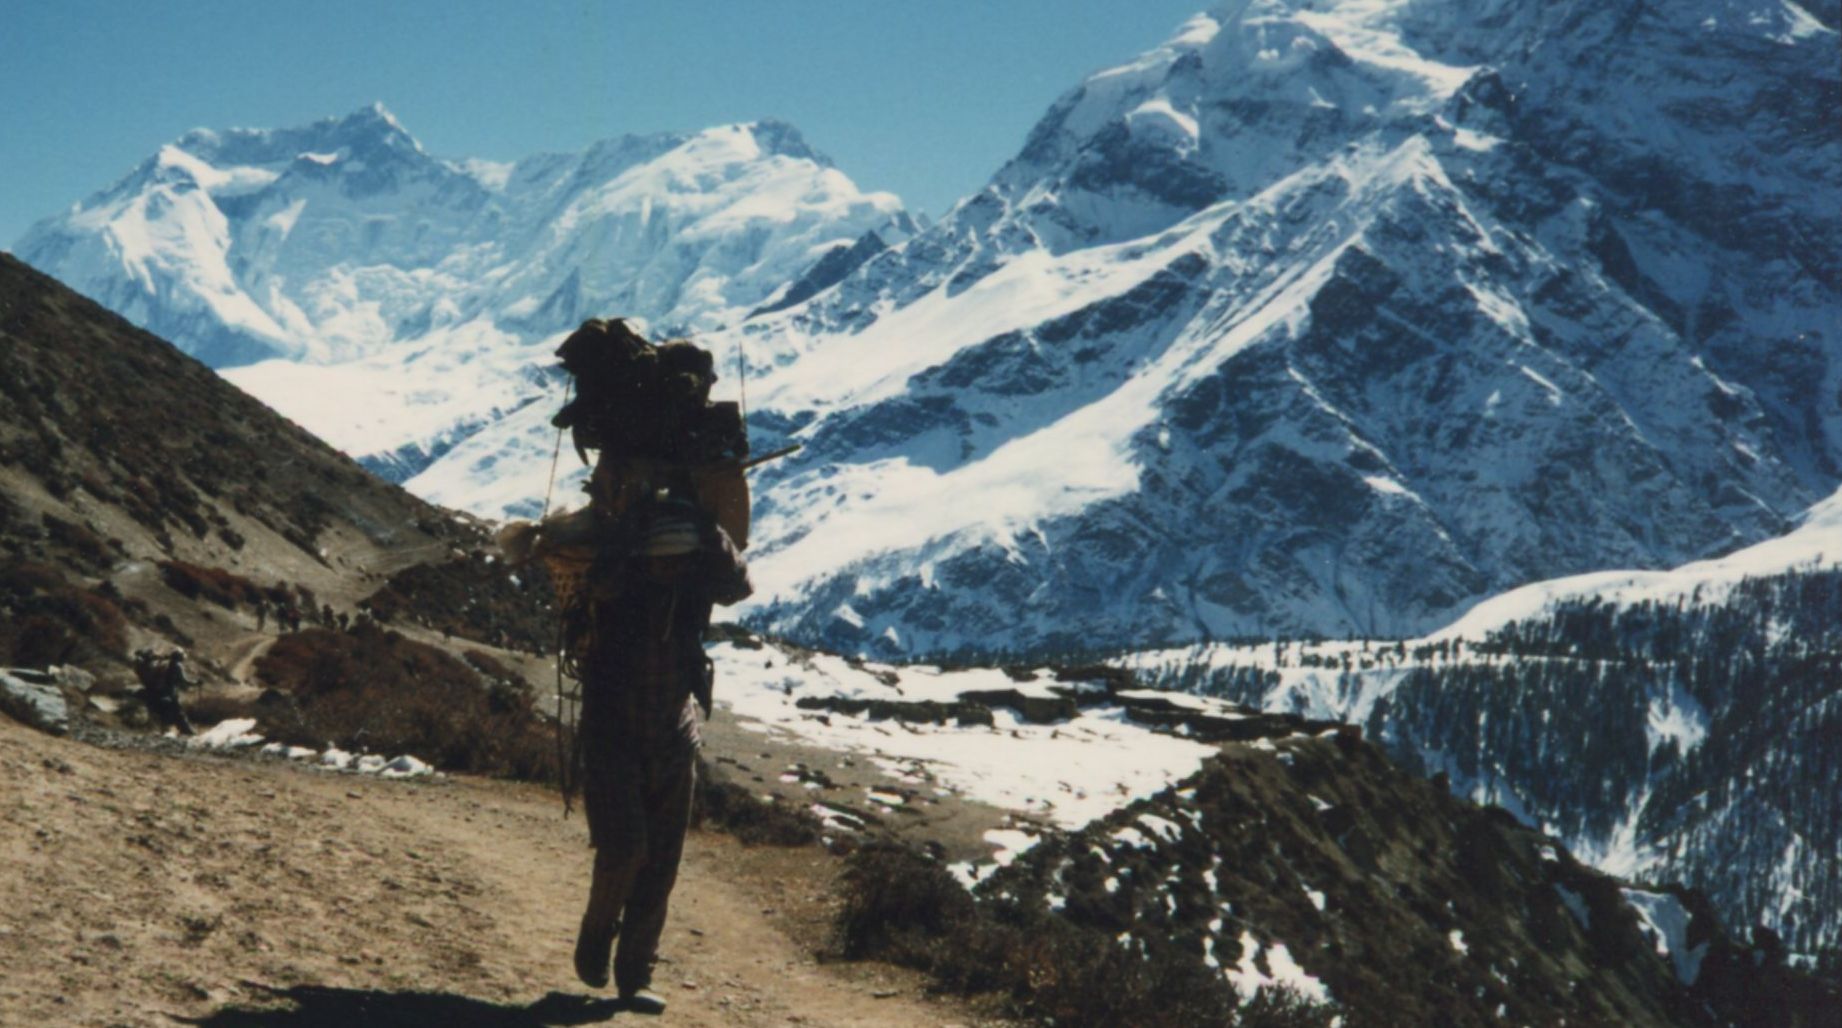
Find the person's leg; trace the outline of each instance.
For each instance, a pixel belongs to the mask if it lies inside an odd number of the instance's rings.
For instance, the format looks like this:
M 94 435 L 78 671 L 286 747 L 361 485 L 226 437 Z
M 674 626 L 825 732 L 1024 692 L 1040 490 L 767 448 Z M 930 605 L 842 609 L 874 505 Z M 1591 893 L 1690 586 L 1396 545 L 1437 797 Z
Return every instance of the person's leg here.
M 629 996 L 649 986 L 658 944 L 666 920 L 669 896 L 675 884 L 691 810 L 694 787 L 694 759 L 689 751 L 673 761 L 656 782 L 657 788 L 648 798 L 648 848 L 628 898 L 614 968 L 617 987 L 623 996 Z
M 182 705 L 175 695 L 157 692 L 147 695 L 146 705 L 151 713 L 166 726 L 176 729 L 181 735 L 190 736 L 195 734 L 195 730 L 184 712 Z
M 581 921 L 575 953 L 577 976 L 586 984 L 597 989 L 608 983 L 610 954 L 638 874 L 647 859 L 650 828 L 647 822 L 638 768 L 619 760 L 588 760 L 582 800 L 596 854 L 588 902 Z
M 621 927 L 621 912 L 632 892 L 636 876 L 644 862 L 645 856 L 642 846 L 623 842 L 602 847 L 596 851 L 589 899 L 581 921 L 574 956 L 575 968 L 580 980 L 594 989 L 608 984 L 610 958 L 615 938 Z

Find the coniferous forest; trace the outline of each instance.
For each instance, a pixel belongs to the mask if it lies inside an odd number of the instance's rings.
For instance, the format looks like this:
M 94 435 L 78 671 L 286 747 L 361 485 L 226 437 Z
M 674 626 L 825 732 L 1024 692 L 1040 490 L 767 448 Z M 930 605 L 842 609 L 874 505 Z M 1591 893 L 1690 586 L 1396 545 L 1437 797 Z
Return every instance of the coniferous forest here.
M 1357 656 L 1280 643 L 1273 662 L 1170 669 L 1159 683 L 1269 707 L 1303 707 L 1295 675 L 1330 676 L 1330 691 L 1396 759 L 1424 774 L 1444 774 L 1458 793 L 1506 807 L 1521 820 L 1555 832 L 1578 853 L 1614 873 L 1658 884 L 1679 883 L 1707 892 L 1730 929 L 1743 936 L 1761 926 L 1791 950 L 1834 971 L 1842 935 L 1842 772 L 1842 571 L 1828 567 L 1744 580 L 1719 595 L 1710 587 L 1661 602 L 1570 601 L 1473 643 L 1374 645 Z

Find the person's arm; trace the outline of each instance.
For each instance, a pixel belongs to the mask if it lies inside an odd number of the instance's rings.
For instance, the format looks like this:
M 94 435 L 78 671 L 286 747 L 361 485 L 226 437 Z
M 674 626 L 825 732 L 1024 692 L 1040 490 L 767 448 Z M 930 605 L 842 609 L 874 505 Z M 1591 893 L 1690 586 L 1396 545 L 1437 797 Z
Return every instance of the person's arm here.
M 713 603 L 726 606 L 740 602 L 753 594 L 753 588 L 748 575 L 746 562 L 726 531 L 711 518 L 704 525 L 703 567 L 702 575 L 708 595 Z

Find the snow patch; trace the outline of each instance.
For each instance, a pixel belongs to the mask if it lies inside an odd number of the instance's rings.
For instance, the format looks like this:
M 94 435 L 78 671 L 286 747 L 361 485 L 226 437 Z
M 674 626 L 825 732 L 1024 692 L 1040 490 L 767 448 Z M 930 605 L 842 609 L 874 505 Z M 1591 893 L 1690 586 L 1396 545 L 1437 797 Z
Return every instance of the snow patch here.
M 1638 915 L 1641 929 L 1652 942 L 1659 956 L 1669 959 L 1678 978 L 1683 984 L 1692 986 L 1698 977 L 1701 964 L 1710 944 L 1706 940 L 1692 947 L 1686 942 L 1691 916 L 1678 898 L 1672 895 L 1625 887 L 1621 893 Z
M 1262 971 L 1257 962 L 1262 955 L 1263 947 L 1250 931 L 1243 931 L 1240 939 L 1241 955 L 1235 968 L 1223 968 L 1223 973 L 1241 996 L 1243 1003 L 1251 1001 L 1261 987 L 1288 987 L 1307 1000 L 1320 1005 L 1331 1002 L 1329 990 L 1319 979 L 1306 972 L 1293 958 L 1284 944 L 1276 943 L 1263 949 L 1267 970 Z

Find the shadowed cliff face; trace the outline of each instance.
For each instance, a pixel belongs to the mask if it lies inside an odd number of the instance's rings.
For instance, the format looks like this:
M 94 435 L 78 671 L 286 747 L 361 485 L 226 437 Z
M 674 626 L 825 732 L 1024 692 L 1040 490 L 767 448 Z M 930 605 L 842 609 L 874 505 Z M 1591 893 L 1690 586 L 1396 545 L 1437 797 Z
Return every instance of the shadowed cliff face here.
M 1561 838 L 1581 859 L 1612 873 L 1649 882 L 1683 882 L 1704 892 L 1725 922 L 1737 929 L 1763 924 L 1802 960 L 1834 969 L 1842 934 L 1838 839 L 1842 839 L 1842 801 L 1829 786 L 1842 736 L 1842 571 L 1815 558 L 1834 551 L 1835 499 L 1791 540 L 1773 540 L 1794 569 L 1765 575 L 1762 555 L 1737 555 L 1729 578 L 1690 568 L 1647 576 L 1590 576 L 1600 582 L 1553 583 L 1549 600 L 1505 596 L 1492 622 L 1482 616 L 1430 642 L 1205 648 L 1131 657 L 1162 686 L 1229 698 L 1266 709 L 1357 722 L 1406 768 L 1446 776 L 1455 795 L 1498 804 Z M 1506 617 L 1515 600 L 1530 604 Z
M 1752 948 L 1726 934 L 1703 897 L 1680 890 L 1638 890 L 1579 864 L 1558 843 L 1497 810 L 1454 800 L 1440 783 L 1405 776 L 1369 744 L 1331 733 L 1230 745 L 1196 776 L 1067 837 L 1045 841 L 978 886 L 984 903 L 1024 914 L 1049 912 L 1161 961 L 1180 955 L 1214 968 L 1245 995 L 1274 982 L 1335 999 L 1353 1023 L 1475 1024 L 1576 1022 L 1638 1025 L 1813 1024 L 1834 996 L 1830 988 L 1784 970 L 1772 945 Z

